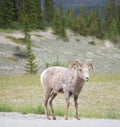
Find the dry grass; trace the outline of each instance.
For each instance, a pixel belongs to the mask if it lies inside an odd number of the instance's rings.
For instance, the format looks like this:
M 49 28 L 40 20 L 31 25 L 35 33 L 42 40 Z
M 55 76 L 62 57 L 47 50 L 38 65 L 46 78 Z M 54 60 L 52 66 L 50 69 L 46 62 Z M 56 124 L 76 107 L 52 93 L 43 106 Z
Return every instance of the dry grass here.
M 12 40 L 12 42 L 19 44 L 25 44 L 25 39 L 23 38 L 18 38 L 11 36 L 4 36 L 7 38 L 11 40 Z
M 107 118 L 111 118 L 120 119 L 120 94 L 119 96 L 120 90 L 120 74 L 112 74 L 106 75 L 108 74 L 101 74 L 103 75 L 99 75 L 91 76 L 91 81 L 85 84 L 79 98 L 79 111 L 81 116 L 84 117 Z M 25 113 L 33 112 L 34 113 L 44 113 L 43 106 L 43 90 L 41 85 L 40 83 L 39 76 L 38 74 L 36 75 L 18 75 L 0 76 L 0 111 L 15 111 Z M 59 95 L 55 100 L 54 104 L 57 115 L 64 115 L 65 103 L 64 95 Z M 71 98 L 71 103 L 69 115 L 74 116 L 74 106 L 73 101 Z

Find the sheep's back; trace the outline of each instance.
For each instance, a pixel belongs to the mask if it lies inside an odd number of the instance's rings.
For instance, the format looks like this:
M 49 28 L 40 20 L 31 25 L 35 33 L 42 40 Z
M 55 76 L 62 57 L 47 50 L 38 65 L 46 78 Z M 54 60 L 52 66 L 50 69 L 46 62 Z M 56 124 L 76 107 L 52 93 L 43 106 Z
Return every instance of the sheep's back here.
M 43 86 L 49 88 L 60 84 L 62 80 L 62 77 L 66 70 L 67 72 L 68 69 L 64 67 L 58 67 L 60 66 L 56 67 L 58 66 L 54 67 L 50 67 L 43 71 L 41 75 L 41 82 Z

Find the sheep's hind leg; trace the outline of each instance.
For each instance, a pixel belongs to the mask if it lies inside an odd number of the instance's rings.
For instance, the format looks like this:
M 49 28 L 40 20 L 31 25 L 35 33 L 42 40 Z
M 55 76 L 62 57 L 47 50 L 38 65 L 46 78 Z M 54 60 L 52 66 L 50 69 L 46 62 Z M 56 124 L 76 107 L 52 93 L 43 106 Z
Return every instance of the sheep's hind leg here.
M 49 103 L 52 115 L 53 119 L 56 120 L 56 117 L 54 111 L 52 102 L 53 100 L 57 95 L 57 94 L 53 92 L 50 99 Z
M 45 95 L 44 101 L 45 111 L 46 117 L 49 121 L 50 119 L 48 112 L 48 101 L 52 90 L 50 88 L 49 90 L 45 90 L 44 96 Z
M 68 120 L 68 113 L 69 105 L 70 97 L 69 92 L 67 92 L 65 93 L 66 99 L 66 104 L 65 117 L 64 115 L 65 120 Z
M 78 101 L 77 103 L 78 97 L 74 95 L 74 100 L 75 106 L 76 114 L 75 118 L 78 120 L 80 120 L 80 118 L 78 114 Z

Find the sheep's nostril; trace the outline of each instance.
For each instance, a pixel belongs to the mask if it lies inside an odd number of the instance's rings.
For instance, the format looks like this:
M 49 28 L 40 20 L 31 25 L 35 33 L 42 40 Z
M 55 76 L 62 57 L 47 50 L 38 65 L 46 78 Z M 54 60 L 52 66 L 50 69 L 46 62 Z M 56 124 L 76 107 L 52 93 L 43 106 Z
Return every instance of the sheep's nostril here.
M 90 80 L 89 79 L 89 77 L 86 77 L 86 81 Z

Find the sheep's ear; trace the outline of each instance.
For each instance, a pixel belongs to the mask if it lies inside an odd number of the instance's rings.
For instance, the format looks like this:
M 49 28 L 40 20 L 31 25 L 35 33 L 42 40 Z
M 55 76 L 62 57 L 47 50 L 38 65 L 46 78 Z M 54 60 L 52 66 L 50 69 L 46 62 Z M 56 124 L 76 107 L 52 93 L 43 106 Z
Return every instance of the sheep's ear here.
M 93 60 L 92 59 L 88 59 L 86 63 L 90 70 L 91 69 L 92 69 L 94 74 L 95 74 L 94 68 L 93 65 Z

